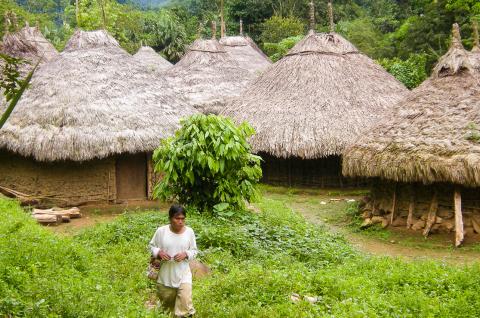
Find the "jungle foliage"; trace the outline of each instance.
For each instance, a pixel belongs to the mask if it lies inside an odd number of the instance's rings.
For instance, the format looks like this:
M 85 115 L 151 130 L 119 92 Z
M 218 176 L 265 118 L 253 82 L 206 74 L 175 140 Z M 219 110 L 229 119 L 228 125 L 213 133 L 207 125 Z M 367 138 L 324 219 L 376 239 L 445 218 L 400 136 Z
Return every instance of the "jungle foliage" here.
M 449 45 L 451 25 L 457 21 L 461 26 L 464 45 L 470 50 L 473 41 L 471 21 L 480 18 L 480 3 L 475 0 L 408 0 L 404 1 L 386 0 L 333 0 L 336 31 L 348 38 L 363 52 L 389 66 L 389 70 L 410 88 L 416 86 L 424 71 L 428 75 L 438 58 L 445 53 Z M 0 12 L 11 10 L 17 13 L 21 25 L 26 19 L 32 24 L 39 20 L 43 32 L 58 48 L 62 47 L 77 25 L 88 30 L 105 26 L 129 52 L 133 53 L 143 44 L 152 46 L 172 61 L 178 60 L 185 50 L 187 45 L 195 39 L 201 22 L 205 25 L 213 19 L 219 20 L 221 0 L 172 0 L 168 1 L 124 0 L 80 0 L 80 15 L 76 19 L 74 1 L 62 0 L 5 0 L 0 3 Z M 239 20 L 243 19 L 245 31 L 268 52 L 270 43 L 281 43 L 283 39 L 306 34 L 309 16 L 308 0 L 223 0 L 227 30 L 227 34 L 238 34 Z M 317 31 L 324 31 L 328 29 L 326 1 L 315 0 Z M 281 58 L 283 47 L 271 54 L 273 59 Z M 199 33 L 207 37 L 211 36 L 209 26 Z M 415 56 L 420 56 L 425 59 L 425 65 L 418 60 Z

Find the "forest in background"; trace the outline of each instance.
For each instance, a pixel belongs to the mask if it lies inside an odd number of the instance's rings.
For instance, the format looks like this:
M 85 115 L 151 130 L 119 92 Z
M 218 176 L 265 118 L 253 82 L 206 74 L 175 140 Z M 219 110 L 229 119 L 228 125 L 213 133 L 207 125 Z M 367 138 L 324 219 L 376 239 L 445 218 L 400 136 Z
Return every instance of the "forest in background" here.
M 13 30 L 14 26 L 5 24 L 5 13 L 13 11 L 17 16 L 17 23 L 22 26 L 26 20 L 32 24 L 39 23 L 42 32 L 60 51 L 76 27 L 89 30 L 105 27 L 128 52 L 133 53 L 143 44 L 151 46 L 172 62 L 178 61 L 187 47 L 199 34 L 199 24 L 203 23 L 202 36 L 211 37 L 210 20 L 220 21 L 221 2 L 224 2 L 224 13 L 228 35 L 238 34 L 240 18 L 244 24 L 244 29 L 274 61 L 279 59 L 307 32 L 309 17 L 309 0 L 119 0 L 79 0 L 80 5 L 79 16 L 76 16 L 75 0 L 4 0 L 0 3 L 1 23 L 6 26 L 0 30 L 2 37 L 7 29 Z M 473 46 L 472 22 L 480 19 L 480 2 L 476 0 L 333 0 L 335 29 L 353 43 L 363 52 L 377 61 L 409 88 L 413 88 L 424 80 L 439 57 L 445 53 L 449 45 L 451 25 L 456 21 L 461 26 L 464 46 L 469 49 Z M 328 31 L 327 0 L 315 0 L 317 31 Z

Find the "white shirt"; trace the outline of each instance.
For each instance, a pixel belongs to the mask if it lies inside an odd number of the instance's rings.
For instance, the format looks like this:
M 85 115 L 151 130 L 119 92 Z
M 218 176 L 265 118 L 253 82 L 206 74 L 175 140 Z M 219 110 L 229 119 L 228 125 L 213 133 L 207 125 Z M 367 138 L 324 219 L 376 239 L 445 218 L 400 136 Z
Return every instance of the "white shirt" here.
M 197 249 L 194 231 L 189 227 L 186 226 L 184 232 L 180 234 L 172 232 L 169 225 L 165 225 L 158 228 L 149 244 L 152 255 L 156 257 L 160 251 L 164 251 L 171 257 L 171 261 L 163 261 L 160 269 L 157 282 L 169 287 L 178 288 L 183 283 L 192 283 L 192 274 L 189 265 L 189 260 L 193 260 L 197 253 Z M 175 255 L 182 252 L 186 252 L 188 257 L 184 261 L 176 262 L 173 258 Z

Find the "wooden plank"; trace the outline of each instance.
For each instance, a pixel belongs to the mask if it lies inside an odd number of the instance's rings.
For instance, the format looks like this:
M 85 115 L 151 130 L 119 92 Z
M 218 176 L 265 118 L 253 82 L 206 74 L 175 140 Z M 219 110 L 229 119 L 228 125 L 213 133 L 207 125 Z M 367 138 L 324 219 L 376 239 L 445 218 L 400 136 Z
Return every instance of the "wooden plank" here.
M 395 218 L 396 207 L 397 203 L 397 183 L 394 184 L 394 189 L 392 203 L 391 213 L 390 224 L 392 224 Z
M 428 236 L 433 225 L 435 224 L 437 211 L 438 209 L 438 204 L 437 191 L 435 188 L 434 191 L 430 205 L 425 228 L 423 232 L 423 234 L 426 238 Z
M 415 189 L 414 185 L 411 185 L 410 190 L 410 197 L 408 213 L 407 219 L 407 223 L 406 225 L 407 229 L 411 229 L 414 223 L 413 217 L 415 206 Z
M 454 194 L 454 201 L 455 223 L 455 245 L 456 247 L 460 246 L 464 239 L 464 228 L 463 224 L 462 205 L 461 193 L 460 189 L 456 188 L 455 187 Z

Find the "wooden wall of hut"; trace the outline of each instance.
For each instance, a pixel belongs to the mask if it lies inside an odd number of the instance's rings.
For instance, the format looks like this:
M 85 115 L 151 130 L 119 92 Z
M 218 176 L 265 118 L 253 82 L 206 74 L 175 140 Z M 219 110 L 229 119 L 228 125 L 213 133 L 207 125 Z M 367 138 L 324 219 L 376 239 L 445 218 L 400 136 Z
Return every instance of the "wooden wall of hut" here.
M 40 206 L 72 206 L 94 201 L 111 201 L 116 199 L 115 176 L 115 158 L 110 158 L 79 163 L 70 161 L 60 162 L 40 162 L 4 151 L 0 151 L 0 186 L 3 193 L 7 193 L 12 190 L 19 193 L 18 197 L 26 200 L 30 200 Z
M 470 235 L 476 233 L 480 233 L 480 188 L 470 188 L 458 186 L 447 183 L 438 183 L 430 185 L 425 185 L 417 183 L 395 183 L 377 179 L 372 180 L 371 193 L 369 200 L 364 209 L 363 217 L 366 219 L 376 217 L 378 224 L 383 220 L 384 226 L 389 225 L 406 227 L 416 231 L 425 231 L 428 222 L 427 220 L 433 201 L 435 201 L 435 220 L 429 233 L 442 232 L 446 233 L 455 231 L 455 218 L 454 195 L 455 189 L 461 196 L 461 209 L 465 234 Z M 408 217 L 410 208 L 412 211 L 410 225 L 407 226 Z M 433 199 L 436 191 L 436 200 Z M 394 217 L 392 218 L 392 211 L 394 211 Z
M 265 153 L 259 153 L 263 160 L 262 165 L 263 176 L 261 182 L 274 185 L 307 187 L 328 188 L 346 188 L 366 186 L 366 183 L 358 179 L 352 179 L 343 177 L 341 173 L 341 156 L 331 156 L 319 159 L 302 159 L 297 157 L 289 158 L 278 158 Z

